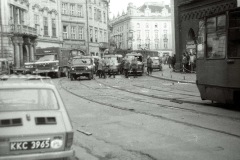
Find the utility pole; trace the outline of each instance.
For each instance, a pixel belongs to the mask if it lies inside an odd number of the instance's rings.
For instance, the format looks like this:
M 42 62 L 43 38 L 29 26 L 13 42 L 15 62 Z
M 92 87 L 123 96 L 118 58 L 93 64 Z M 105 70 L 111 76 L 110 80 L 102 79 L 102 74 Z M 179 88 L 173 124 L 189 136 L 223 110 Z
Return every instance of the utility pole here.
M 86 39 L 87 47 L 87 52 L 86 50 L 88 56 L 89 54 L 90 56 L 89 52 L 89 26 L 88 13 L 88 2 L 87 1 L 89 0 L 86 0 L 86 22 L 87 36 L 87 41 Z
M 1 53 L 0 58 L 3 58 L 3 23 L 2 16 L 2 12 L 3 8 L 2 10 L 2 4 L 1 3 L 4 1 L 0 1 L 0 22 L 1 24 L 0 23 L 1 31 Z

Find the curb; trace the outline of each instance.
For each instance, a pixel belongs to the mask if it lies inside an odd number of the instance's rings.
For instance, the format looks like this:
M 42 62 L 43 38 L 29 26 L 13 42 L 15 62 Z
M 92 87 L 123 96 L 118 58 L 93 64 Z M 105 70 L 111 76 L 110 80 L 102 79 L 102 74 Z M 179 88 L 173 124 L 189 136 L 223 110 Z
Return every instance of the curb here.
M 155 78 L 159 79 L 171 81 L 176 82 L 187 83 L 196 84 L 196 82 L 192 81 L 180 80 L 172 79 L 159 77 L 157 76 L 151 76 L 153 75 L 149 76 Z

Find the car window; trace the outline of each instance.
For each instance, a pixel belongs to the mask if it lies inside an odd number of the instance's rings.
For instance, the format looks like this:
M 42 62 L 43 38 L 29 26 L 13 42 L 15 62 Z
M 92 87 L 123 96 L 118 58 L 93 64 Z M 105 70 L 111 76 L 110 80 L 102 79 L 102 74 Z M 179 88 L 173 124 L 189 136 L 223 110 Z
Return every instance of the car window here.
M 72 65 L 78 65 L 87 64 L 91 64 L 92 60 L 90 59 L 84 59 L 74 58 L 72 63 L 74 64 Z
M 46 55 L 42 57 L 41 57 L 37 60 L 38 62 L 47 61 L 54 61 L 55 59 L 55 55 Z
M 40 110 L 49 110 L 58 109 L 58 105 L 57 100 L 53 91 L 54 90 L 46 89 L 0 89 L 0 112 L 3 111 L 21 111 Z

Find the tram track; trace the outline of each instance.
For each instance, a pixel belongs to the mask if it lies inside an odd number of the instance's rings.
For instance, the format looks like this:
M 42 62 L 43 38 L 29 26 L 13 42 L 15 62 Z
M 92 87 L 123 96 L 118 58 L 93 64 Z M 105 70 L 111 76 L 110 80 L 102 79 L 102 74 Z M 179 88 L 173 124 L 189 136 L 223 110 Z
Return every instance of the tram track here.
M 92 102 L 103 105 L 113 108 L 126 111 L 132 112 L 138 114 L 140 114 L 157 118 L 170 121 L 188 126 L 199 128 L 211 131 L 220 133 L 238 138 L 240 138 L 240 135 L 235 134 L 220 130 L 206 127 L 200 125 L 194 124 L 187 122 L 185 122 L 178 120 L 166 117 L 161 115 L 157 115 L 152 113 L 145 112 L 136 110 L 137 109 L 123 107 L 109 103 L 101 101 L 81 95 L 72 91 L 63 85 L 62 78 L 58 83 L 60 87 L 66 91 L 67 92 L 75 96 Z M 240 119 L 238 118 L 222 116 L 220 115 L 208 113 L 195 111 L 201 114 L 209 115 L 214 116 L 227 118 L 232 120 L 236 120 L 239 121 Z M 178 107 L 162 105 L 161 107 L 164 107 L 178 109 L 182 109 L 184 108 L 178 108 Z M 187 110 L 193 112 L 193 110 L 189 109 L 184 109 Z M 140 101 L 143 103 L 147 103 L 147 102 L 144 101 Z M 157 105 L 154 103 L 148 102 L 152 104 L 153 104 Z

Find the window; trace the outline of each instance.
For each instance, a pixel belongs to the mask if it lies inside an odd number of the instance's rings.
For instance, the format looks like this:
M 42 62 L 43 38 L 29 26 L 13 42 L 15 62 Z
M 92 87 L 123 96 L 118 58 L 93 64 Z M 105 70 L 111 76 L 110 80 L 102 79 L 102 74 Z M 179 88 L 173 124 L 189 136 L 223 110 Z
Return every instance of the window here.
M 75 9 L 75 4 L 70 4 L 70 15 L 74 15 Z
M 24 111 L 43 110 L 53 110 L 58 109 L 58 102 L 55 94 L 52 89 L 42 89 L 36 88 L 26 89 L 28 88 L 22 89 L 15 89 L 10 88 L 12 89 L 1 89 L 0 92 L 0 110 L 3 111 Z M 13 99 L 14 96 L 14 101 Z
M 204 56 L 204 52 L 205 44 L 204 46 L 205 38 L 205 26 L 204 21 L 200 21 L 199 24 L 198 38 L 197 53 L 197 58 L 203 58 Z
M 89 10 L 89 18 L 92 19 L 92 7 L 90 5 Z
M 168 47 L 168 39 L 166 37 L 164 40 L 164 48 L 167 49 Z
M 140 39 L 141 38 L 140 31 L 139 29 L 137 32 L 137 39 Z
M 164 23 L 164 28 L 167 28 L 167 23 Z
M 77 5 L 77 14 L 79 17 L 83 17 L 83 9 L 82 5 Z
M 146 24 L 146 28 L 149 28 L 149 24 L 147 22 Z
M 102 37 L 103 39 L 102 31 L 100 31 L 99 34 L 99 41 L 102 42 L 103 41 Z
M 137 24 L 137 28 L 140 28 L 140 24 L 138 22 Z
M 67 26 L 65 25 L 63 25 L 63 39 L 68 39 L 68 37 Z
M 62 14 L 67 14 L 67 11 L 68 3 L 62 3 Z
M 56 37 L 56 19 L 52 19 L 52 36 L 55 37 Z
M 102 14 L 101 10 L 98 10 L 98 12 L 97 17 L 98 15 L 97 20 L 101 22 L 102 22 Z
M 97 10 L 98 9 L 94 8 L 94 20 L 97 20 Z
M 209 18 L 207 20 L 207 25 L 206 23 L 207 29 L 207 58 L 212 59 L 224 58 L 225 56 L 226 50 L 225 46 L 226 42 L 226 34 L 225 30 L 226 24 L 226 17 L 225 15 L 221 15 L 221 16 Z
M 40 32 L 39 19 L 39 15 L 35 14 L 34 15 L 34 21 L 35 27 L 37 30 L 38 35 Z
M 44 31 L 44 36 L 48 36 L 48 18 L 47 17 L 43 17 L 43 21 Z
M 103 10 L 103 22 L 106 23 L 106 14 Z
M 155 30 L 155 39 L 158 39 L 158 30 Z
M 150 49 L 150 39 L 147 39 L 146 42 L 146 48 L 149 49 Z
M 141 39 L 137 40 L 137 48 L 140 49 L 141 49 L 141 40 L 139 40 Z
M 107 34 L 105 30 L 104 35 L 104 42 L 108 41 L 107 40 Z
M 228 50 L 228 54 L 230 58 L 240 58 L 240 12 L 232 12 L 234 13 L 230 13 L 229 24 L 229 39 Z
M 93 42 L 93 29 L 90 29 L 90 37 L 89 35 L 90 39 L 90 42 Z
M 83 27 L 81 25 L 78 29 L 79 39 L 82 40 L 83 38 Z
M 155 49 L 159 49 L 159 40 L 157 39 L 155 39 Z
M 146 30 L 146 39 L 149 39 L 149 30 Z
M 75 26 L 71 26 L 71 39 L 76 39 L 76 27 Z
M 96 28 L 95 33 L 95 42 L 98 42 L 98 30 Z

